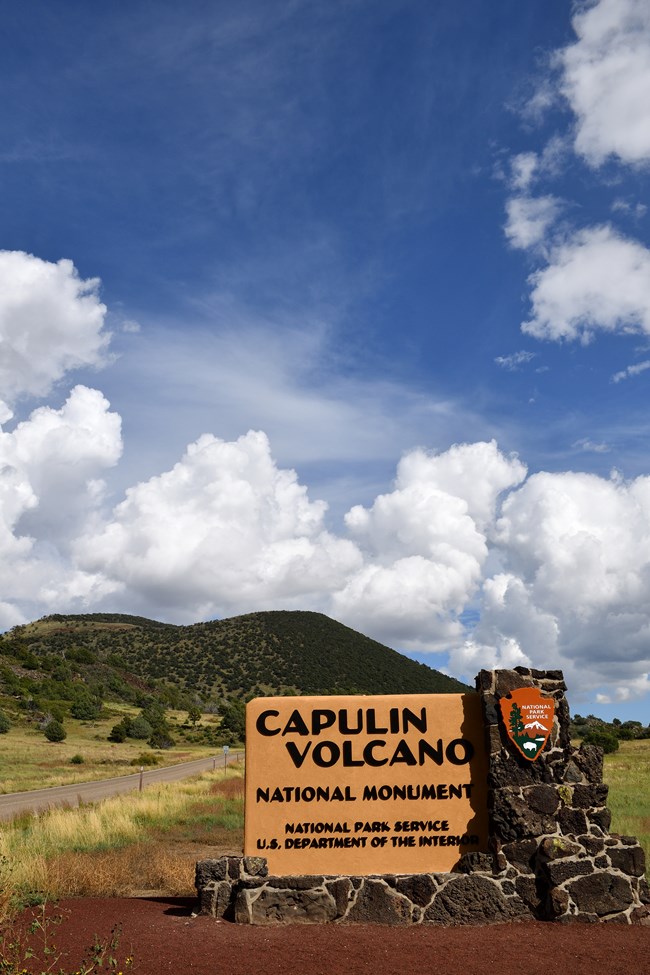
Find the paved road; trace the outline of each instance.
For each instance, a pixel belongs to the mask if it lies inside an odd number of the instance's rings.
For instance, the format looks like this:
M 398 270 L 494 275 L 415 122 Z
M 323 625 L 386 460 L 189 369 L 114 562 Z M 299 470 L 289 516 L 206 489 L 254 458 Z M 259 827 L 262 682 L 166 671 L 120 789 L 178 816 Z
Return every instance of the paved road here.
M 37 812 L 52 807 L 64 805 L 77 806 L 82 802 L 95 802 L 122 793 L 139 789 L 141 776 L 143 787 L 155 783 L 176 781 L 213 768 L 224 768 L 224 757 L 220 755 L 215 758 L 206 758 L 162 768 L 149 769 L 128 775 L 101 780 L 4 795 L 0 795 L 0 820 L 9 819 L 22 812 Z M 237 761 L 242 752 L 230 752 L 227 757 L 229 765 Z

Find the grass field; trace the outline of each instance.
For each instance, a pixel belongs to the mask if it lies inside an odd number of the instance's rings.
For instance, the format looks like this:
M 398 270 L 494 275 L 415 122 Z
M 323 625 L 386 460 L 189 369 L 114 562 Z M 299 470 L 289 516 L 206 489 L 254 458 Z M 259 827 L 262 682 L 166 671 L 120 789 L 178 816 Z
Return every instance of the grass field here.
M 119 744 L 106 741 L 111 729 L 125 714 L 136 716 L 138 709 L 117 703 L 104 706 L 101 718 L 91 722 L 84 722 L 69 718 L 64 722 L 68 737 L 61 743 L 49 742 L 37 728 L 23 724 L 15 724 L 7 734 L 0 735 L 0 794 L 26 791 L 34 789 L 102 779 L 134 772 L 130 763 L 144 753 L 156 754 L 159 765 L 170 765 L 215 754 L 215 750 L 179 739 L 176 748 L 153 753 L 145 741 L 128 740 Z M 186 711 L 169 711 L 167 715 L 172 726 L 180 727 L 186 717 Z M 79 764 L 70 763 L 74 756 L 81 756 L 83 762 Z M 212 718 L 204 716 L 202 724 Z
M 622 742 L 620 749 L 615 753 L 605 757 L 604 780 L 610 787 L 608 804 L 612 812 L 612 822 L 611 831 L 625 835 L 636 836 L 644 848 L 647 862 L 646 874 L 650 877 L 650 787 L 650 740 Z

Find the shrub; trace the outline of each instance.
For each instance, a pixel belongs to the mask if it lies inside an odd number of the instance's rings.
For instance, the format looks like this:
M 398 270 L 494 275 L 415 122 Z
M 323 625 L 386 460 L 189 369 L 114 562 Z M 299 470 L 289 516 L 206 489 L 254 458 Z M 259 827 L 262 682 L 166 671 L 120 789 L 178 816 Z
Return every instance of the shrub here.
M 151 735 L 154 729 L 144 716 L 140 716 L 130 721 L 130 725 L 127 736 L 137 740 L 147 740 Z
M 148 742 L 151 748 L 165 750 L 173 747 L 175 743 L 174 739 L 167 729 L 163 727 L 157 727 L 153 732 Z
M 595 728 L 591 728 L 583 737 L 583 741 L 592 744 L 602 747 L 604 752 L 607 754 L 615 753 L 619 748 L 619 739 L 614 733 L 605 729 Z
M 5 712 L 0 711 L 0 734 L 5 734 L 10 730 L 11 724 L 9 720 L 4 713 Z
M 76 765 L 80 765 L 85 763 L 83 756 L 79 754 L 75 754 L 69 759 L 70 763 Z
M 221 736 L 235 742 L 244 742 L 246 721 L 245 714 L 245 706 L 241 700 L 234 699 L 221 706 L 220 711 L 222 718 L 220 729 Z
M 196 726 L 197 722 L 201 720 L 202 715 L 202 711 L 198 706 L 194 705 L 189 709 L 187 717 L 188 722 L 191 722 L 193 726 Z
M 133 758 L 130 762 L 130 765 L 135 766 L 153 766 L 158 764 L 158 756 L 149 752 L 147 753 L 142 753 L 137 757 Z
M 52 719 L 58 721 L 59 723 L 63 723 L 65 715 L 65 713 L 62 707 L 58 705 L 49 705 L 49 712 Z
M 629 727 L 621 726 L 616 728 L 616 736 L 619 740 L 630 741 L 635 739 L 636 737 L 635 729 Z
M 127 731 L 123 721 L 113 726 L 108 736 L 108 740 L 112 742 L 123 743 L 127 737 Z
M 69 647 L 67 650 L 67 659 L 80 663 L 87 664 L 93 664 L 95 661 L 95 656 L 92 651 L 85 647 Z
M 74 702 L 71 707 L 70 712 L 73 717 L 80 720 L 94 720 L 98 717 L 101 710 L 101 702 L 94 698 L 88 695 L 80 695 Z
M 67 733 L 61 723 L 53 719 L 46 726 L 44 730 L 45 737 L 52 742 L 61 742 L 67 737 Z

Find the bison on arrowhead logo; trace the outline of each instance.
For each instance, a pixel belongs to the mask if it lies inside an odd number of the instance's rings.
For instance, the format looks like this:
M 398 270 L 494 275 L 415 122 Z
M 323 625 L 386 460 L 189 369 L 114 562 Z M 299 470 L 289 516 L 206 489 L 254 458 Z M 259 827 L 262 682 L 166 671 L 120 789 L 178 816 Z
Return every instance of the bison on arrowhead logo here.
M 535 761 L 546 744 L 553 726 L 555 704 L 553 699 L 542 696 L 538 688 L 526 687 L 511 691 L 509 695 L 500 700 L 500 708 L 508 735 L 522 756 L 531 761 Z

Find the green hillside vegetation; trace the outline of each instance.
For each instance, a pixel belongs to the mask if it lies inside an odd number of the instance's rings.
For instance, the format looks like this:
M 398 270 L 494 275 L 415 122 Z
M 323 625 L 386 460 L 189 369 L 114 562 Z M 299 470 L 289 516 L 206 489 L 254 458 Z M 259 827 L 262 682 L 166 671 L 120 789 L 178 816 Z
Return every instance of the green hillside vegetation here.
M 105 690 L 133 701 L 139 691 L 166 693 L 171 706 L 191 705 L 198 699 L 217 702 L 228 697 L 246 698 L 263 694 L 438 693 L 467 691 L 467 687 L 319 613 L 279 611 L 258 613 L 188 626 L 176 626 L 129 616 L 98 614 L 79 616 L 50 616 L 34 623 L 14 628 L 0 644 L 0 653 L 13 659 L 53 690 L 52 683 L 73 682 L 78 674 L 106 684 Z
M 469 688 L 319 613 L 278 611 L 258 613 L 188 626 L 176 626 L 133 616 L 114 614 L 54 615 L 15 628 L 0 638 L 0 734 L 12 734 L 12 726 L 60 736 L 59 725 L 67 732 L 77 724 L 94 725 L 109 718 L 112 704 L 129 705 L 129 713 L 110 727 L 109 740 L 117 744 L 138 739 L 156 749 L 167 749 L 180 742 L 211 747 L 243 741 L 243 702 L 257 695 L 306 694 L 458 693 Z M 171 728 L 165 716 L 167 709 L 186 710 L 186 720 Z M 217 721 L 200 721 L 203 714 L 217 717 Z
M 641 721 L 631 720 L 623 722 L 615 717 L 612 722 L 608 722 L 593 715 L 583 716 L 576 714 L 571 722 L 571 737 L 602 747 L 606 754 L 613 754 L 618 750 L 622 742 L 640 741 L 650 739 L 650 725 L 644 726 Z

